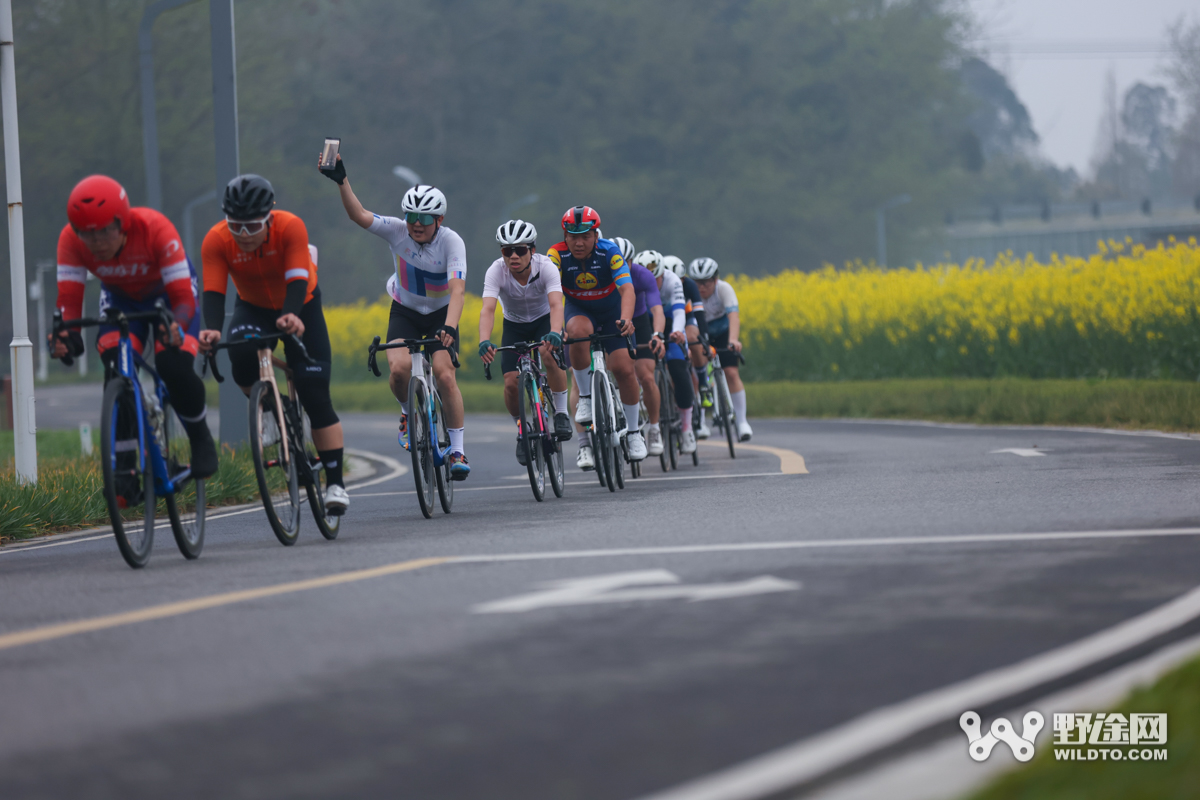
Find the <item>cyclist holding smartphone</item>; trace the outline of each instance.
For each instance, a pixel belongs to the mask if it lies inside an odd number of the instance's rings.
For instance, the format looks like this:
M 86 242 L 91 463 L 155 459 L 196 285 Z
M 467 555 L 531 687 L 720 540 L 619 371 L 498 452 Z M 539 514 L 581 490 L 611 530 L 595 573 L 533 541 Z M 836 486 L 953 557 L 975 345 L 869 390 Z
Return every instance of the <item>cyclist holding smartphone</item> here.
M 464 481 L 471 471 L 464 452 L 464 406 L 448 349 L 458 350 L 459 324 L 464 306 L 466 265 L 465 245 L 459 235 L 443 224 L 448 202 L 441 190 L 429 185 L 415 185 L 405 193 L 401 205 L 404 219 L 375 214 L 365 209 L 352 190 L 346 175 L 343 158 L 338 154 L 334 167 L 318 169 L 338 185 L 344 208 L 352 221 L 388 242 L 392 255 L 394 271 L 386 285 L 392 299 L 387 335 L 388 343 L 408 339 L 438 338 L 441 344 L 431 346 L 431 366 L 444 407 L 451 451 L 449 458 L 451 479 Z M 407 440 L 408 388 L 413 362 L 407 349 L 401 348 L 387 350 L 391 391 L 405 408 L 399 428 Z
M 312 425 L 312 438 L 326 471 L 326 505 L 329 515 L 341 516 L 350 505 L 343 478 L 343 428 L 331 402 L 330 389 L 332 351 L 317 281 L 317 251 L 309 242 L 305 223 L 295 214 L 275 209 L 275 194 L 269 180 L 249 173 L 234 178 L 224 190 L 222 208 L 227 218 L 210 229 L 202 243 L 205 330 L 200 332 L 200 348 L 206 352 L 220 340 L 225 316 L 226 281 L 232 278 L 237 295 L 229 331 L 231 341 L 278 331 L 298 335 L 314 364 L 301 361 L 299 349 L 289 338 L 284 340 L 284 356 L 292 369 L 297 392 Z M 247 394 L 260 375 L 256 347 L 250 344 L 228 349 L 234 382 Z

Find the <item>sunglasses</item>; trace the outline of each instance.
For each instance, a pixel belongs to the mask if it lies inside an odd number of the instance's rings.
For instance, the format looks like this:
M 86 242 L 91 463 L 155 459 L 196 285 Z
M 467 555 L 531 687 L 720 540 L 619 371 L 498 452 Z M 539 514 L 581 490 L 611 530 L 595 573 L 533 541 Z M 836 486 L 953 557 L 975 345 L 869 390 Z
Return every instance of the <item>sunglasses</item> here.
M 565 229 L 567 233 L 576 234 L 585 234 L 593 230 L 595 226 L 593 222 L 580 222 L 578 223 L 569 223 Z
M 505 246 L 501 247 L 502 255 L 506 258 L 516 255 L 523 258 L 530 252 L 530 247 L 523 245 L 516 246 Z
M 260 233 L 266 228 L 270 218 L 270 213 L 266 216 L 258 220 L 234 220 L 226 218 L 227 227 L 233 235 L 246 236 L 254 236 Z
M 110 238 L 117 234 L 121 231 L 121 221 L 118 219 L 103 228 L 76 230 L 77 235 L 81 240 L 94 242 L 100 240 Z
M 425 214 L 414 212 L 407 212 L 405 218 L 407 223 L 412 224 L 419 224 L 423 226 L 433 225 L 438 218 L 432 214 Z

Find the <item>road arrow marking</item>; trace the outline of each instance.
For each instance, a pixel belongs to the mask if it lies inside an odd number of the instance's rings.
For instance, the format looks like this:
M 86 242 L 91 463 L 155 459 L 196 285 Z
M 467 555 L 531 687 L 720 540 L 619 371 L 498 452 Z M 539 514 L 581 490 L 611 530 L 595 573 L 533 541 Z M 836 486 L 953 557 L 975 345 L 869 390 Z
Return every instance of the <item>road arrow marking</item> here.
M 1046 452 L 1050 452 L 1049 450 L 1025 448 L 1007 448 L 990 451 L 990 454 L 1009 453 L 1023 457 L 1037 457 L 1044 456 Z
M 677 575 L 664 569 L 625 572 L 542 583 L 538 591 L 477 605 L 471 608 L 473 613 L 518 613 L 550 607 L 676 599 L 686 599 L 693 602 L 799 590 L 799 583 L 770 576 L 762 576 L 738 582 L 718 584 L 682 585 Z

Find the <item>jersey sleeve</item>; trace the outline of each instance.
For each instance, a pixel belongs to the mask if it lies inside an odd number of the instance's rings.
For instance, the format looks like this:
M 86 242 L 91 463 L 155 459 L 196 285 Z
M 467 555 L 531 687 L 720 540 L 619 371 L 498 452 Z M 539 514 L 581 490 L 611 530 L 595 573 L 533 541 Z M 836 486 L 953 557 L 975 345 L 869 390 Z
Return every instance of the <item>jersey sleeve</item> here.
M 85 285 L 88 269 L 84 266 L 85 260 L 77 250 L 82 244 L 70 226 L 65 226 L 60 235 L 57 247 L 57 299 L 56 306 L 67 320 L 79 318 L 82 314 Z
M 181 327 L 187 328 L 196 312 L 195 294 L 191 279 L 192 271 L 178 233 L 172 223 L 165 216 L 157 215 L 153 220 L 151 247 L 157 258 L 164 287 L 173 311 Z
M 310 248 L 306 226 L 298 216 L 290 220 L 282 238 L 284 262 L 284 280 L 286 285 L 298 280 L 308 281 L 315 264 Z
M 562 254 L 559 245 L 556 245 L 551 247 L 547 254 L 547 256 L 554 266 L 556 270 L 560 272 L 560 276 L 561 278 L 562 258 Z
M 731 285 L 723 281 L 719 281 L 717 287 L 717 291 L 720 292 L 720 297 L 724 305 L 726 313 L 734 312 L 738 312 L 738 302 L 735 290 Z
M 647 308 L 663 305 L 656 280 L 651 272 L 645 267 L 639 264 L 634 264 L 629 268 L 637 292 L 644 295 Z
M 460 236 L 452 231 L 443 229 L 448 236 L 445 253 L 447 280 L 457 279 L 466 281 L 467 266 L 465 244 Z
M 372 223 L 367 230 L 385 240 L 391 245 L 396 246 L 408 235 L 407 226 L 404 220 L 395 217 L 383 216 L 376 214 Z
M 499 299 L 499 269 L 504 269 L 503 261 L 498 259 L 488 269 L 485 274 L 484 281 L 484 286 L 482 296 L 484 298 L 495 298 Z
M 203 281 L 205 292 L 214 292 L 222 295 L 226 295 L 229 275 L 229 266 L 225 250 L 224 243 L 216 229 L 211 229 L 203 240 L 201 252 Z
M 628 263 L 627 265 L 619 252 L 612 252 L 609 258 L 610 269 L 614 283 L 618 288 L 632 283 L 632 279 Z M 616 251 L 616 247 L 614 244 L 610 250 Z
M 560 272 L 554 264 L 552 259 L 549 259 L 551 263 L 543 265 L 542 273 L 545 275 L 545 282 L 547 294 L 551 292 L 563 292 Z

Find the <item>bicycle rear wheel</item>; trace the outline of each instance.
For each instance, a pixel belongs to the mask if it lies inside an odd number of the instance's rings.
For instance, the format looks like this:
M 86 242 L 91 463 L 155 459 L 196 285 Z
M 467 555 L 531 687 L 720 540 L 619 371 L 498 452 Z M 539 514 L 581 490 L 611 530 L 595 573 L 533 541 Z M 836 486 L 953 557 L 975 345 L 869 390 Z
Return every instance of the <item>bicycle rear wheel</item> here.
M 736 436 L 736 427 L 730 394 L 726 378 L 723 370 L 717 370 L 716 375 L 718 390 L 718 403 L 721 425 L 725 434 L 731 458 L 736 458 L 735 446 Z
M 194 480 L 189 476 L 181 481 L 176 478 L 190 461 L 190 450 L 185 437 L 171 436 L 172 421 L 175 416 L 168 399 L 163 405 L 165 428 L 163 438 L 166 444 L 166 458 L 169 474 L 175 490 L 165 495 L 165 503 L 175 541 L 182 555 L 189 560 L 199 556 L 203 548 L 206 513 L 206 496 L 204 479 Z
M 606 375 L 598 370 L 593 376 L 593 426 L 596 432 L 595 440 L 597 448 L 594 452 L 597 469 L 604 472 L 604 484 L 611 492 L 615 492 L 616 488 L 614 473 L 613 447 L 614 433 L 614 419 L 611 406 L 611 392 Z
M 412 457 L 414 482 L 421 511 L 426 518 L 432 518 L 435 480 L 434 473 L 436 469 L 432 449 L 433 445 L 427 408 L 428 398 L 424 382 L 415 378 L 410 378 L 409 389 L 409 410 L 408 420 L 410 453 Z
M 562 498 L 565 487 L 565 469 L 561 442 L 553 435 L 549 435 L 541 443 L 546 455 L 546 459 L 551 486 L 556 497 Z M 543 403 L 543 429 L 552 432 L 554 427 L 553 411 L 551 406 Z M 543 384 L 543 397 L 550 397 L 547 387 Z
M 673 383 L 663 361 L 656 365 L 656 382 L 660 395 L 659 422 L 660 438 L 663 445 L 663 451 L 660 455 L 660 464 L 663 472 L 667 472 L 674 467 L 675 455 L 671 438 L 673 413 L 677 413 L 674 403 Z
M 305 489 L 311 511 L 318 528 L 324 538 L 331 541 L 336 539 L 340 530 L 341 516 L 328 514 L 325 504 L 327 486 L 325 469 L 312 438 L 310 420 L 302 407 L 298 407 L 301 423 L 301 432 L 304 456 L 307 460 L 309 480 L 305 482 Z
M 531 373 L 521 372 L 518 397 L 521 426 L 521 440 L 530 483 L 535 499 L 539 502 L 544 501 L 546 472 L 545 453 L 542 444 L 543 440 L 542 419 L 536 400 L 537 392 L 534 377 Z
M 261 497 L 269 524 L 280 543 L 286 546 L 294 545 L 298 537 L 300 522 L 300 495 L 296 461 L 302 454 L 289 451 L 288 458 L 284 459 L 284 438 L 287 434 L 287 424 L 281 409 L 276 409 L 273 385 L 266 381 L 258 381 L 252 386 L 249 401 L 249 433 L 251 454 Z M 281 489 L 284 494 L 277 500 L 275 492 Z M 280 473 L 272 473 L 271 469 L 278 469 Z
M 110 379 L 105 387 L 101 412 L 101 454 L 104 494 L 115 538 L 122 556 L 131 568 L 142 568 L 148 563 L 153 543 L 156 500 L 152 470 L 148 470 L 148 459 L 143 462 L 146 451 L 139 433 L 135 393 L 141 389 L 122 375 Z M 124 520 L 122 510 L 145 503 L 144 520 Z
M 435 388 L 433 395 L 434 409 L 435 414 L 433 430 L 434 436 L 434 446 L 438 448 L 438 452 L 447 452 L 447 457 L 440 468 L 435 468 L 436 481 L 440 503 L 444 513 L 449 514 L 452 510 L 454 487 L 454 482 L 451 475 L 447 449 L 450 444 L 443 408 L 440 397 Z

